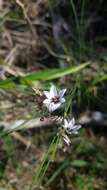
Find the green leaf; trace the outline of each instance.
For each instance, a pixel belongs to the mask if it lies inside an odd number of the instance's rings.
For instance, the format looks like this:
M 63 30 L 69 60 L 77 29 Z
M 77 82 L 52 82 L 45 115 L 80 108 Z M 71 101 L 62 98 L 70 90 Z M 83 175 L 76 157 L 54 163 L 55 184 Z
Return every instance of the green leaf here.
M 11 88 L 15 87 L 16 84 L 24 84 L 28 83 L 28 84 L 32 82 L 33 81 L 41 80 L 43 81 L 55 79 L 68 75 L 74 73 L 78 72 L 90 64 L 89 62 L 81 64 L 78 66 L 72 66 L 72 67 L 57 69 L 59 68 L 50 69 L 43 71 L 39 71 L 33 72 L 22 77 L 16 77 L 9 79 L 5 79 L 7 80 L 0 81 L 0 88 L 8 88 L 13 87 Z
M 88 162 L 84 160 L 75 160 L 71 162 L 71 165 L 77 167 L 84 167 L 88 165 Z
M 104 74 L 104 75 L 97 77 L 98 78 L 94 80 L 93 83 L 95 85 L 105 80 L 107 80 L 107 74 Z

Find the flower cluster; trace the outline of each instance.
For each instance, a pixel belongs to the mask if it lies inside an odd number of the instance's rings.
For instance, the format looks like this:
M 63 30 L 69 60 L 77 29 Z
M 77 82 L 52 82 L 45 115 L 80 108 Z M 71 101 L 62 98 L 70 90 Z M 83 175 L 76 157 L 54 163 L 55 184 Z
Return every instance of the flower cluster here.
M 66 90 L 67 89 L 58 90 L 53 84 L 50 89 L 50 91 L 44 91 L 44 94 L 46 98 L 43 102 L 44 106 L 50 111 L 48 112 L 52 112 L 62 107 L 62 106 L 65 102 L 65 98 L 64 97 Z M 78 130 L 82 127 L 81 126 L 80 124 L 76 124 L 76 123 L 74 118 L 70 119 L 72 120 L 66 119 L 64 119 L 64 124 L 62 126 L 66 133 L 69 134 L 78 134 Z M 69 139 L 67 135 L 62 136 L 64 137 L 64 142 L 65 140 L 66 144 L 71 144 L 67 141 L 69 141 Z

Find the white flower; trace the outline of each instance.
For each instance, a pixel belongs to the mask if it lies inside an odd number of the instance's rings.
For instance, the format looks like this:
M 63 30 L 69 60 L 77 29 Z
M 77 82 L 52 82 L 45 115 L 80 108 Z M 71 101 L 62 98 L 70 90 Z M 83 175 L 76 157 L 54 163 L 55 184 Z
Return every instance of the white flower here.
M 65 98 L 63 97 L 66 91 L 66 89 L 58 90 L 53 84 L 50 89 L 50 91 L 44 91 L 44 95 L 45 93 L 46 98 L 43 102 L 45 106 L 46 106 L 49 111 L 49 112 L 53 112 L 54 111 L 60 107 L 61 107 L 62 103 L 66 102 L 65 101 Z
M 81 126 L 80 124 L 75 124 L 75 119 L 73 118 L 72 117 L 71 121 L 69 121 L 66 119 L 64 119 L 64 123 L 63 127 L 68 134 L 78 134 L 78 130 L 82 127 Z

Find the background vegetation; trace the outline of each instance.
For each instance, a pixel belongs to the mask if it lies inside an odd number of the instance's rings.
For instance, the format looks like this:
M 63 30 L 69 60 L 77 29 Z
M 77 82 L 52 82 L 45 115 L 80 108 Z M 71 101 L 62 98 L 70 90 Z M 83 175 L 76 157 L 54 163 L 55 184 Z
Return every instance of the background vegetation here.
M 0 189 L 9 190 L 31 189 L 68 190 L 107 190 L 107 92 L 107 22 L 107 0 L 92 1 L 86 0 L 19 0 L 0 0 L 0 109 Z M 79 135 L 72 138 L 70 147 L 59 145 L 56 152 L 57 139 L 52 140 L 57 132 L 57 127 L 50 118 L 44 118 L 43 122 L 40 119 L 44 114 L 39 93 L 50 88 L 51 82 L 60 88 L 67 88 L 65 112 L 74 115 L 82 125 L 82 128 Z M 36 172 L 41 162 L 43 167 L 38 169 L 38 177 Z M 57 154 L 50 158 L 51 151 Z M 48 150 L 47 157 L 42 158 Z M 37 187 L 37 179 L 41 181 Z M 52 147 L 50 144 L 53 142 Z

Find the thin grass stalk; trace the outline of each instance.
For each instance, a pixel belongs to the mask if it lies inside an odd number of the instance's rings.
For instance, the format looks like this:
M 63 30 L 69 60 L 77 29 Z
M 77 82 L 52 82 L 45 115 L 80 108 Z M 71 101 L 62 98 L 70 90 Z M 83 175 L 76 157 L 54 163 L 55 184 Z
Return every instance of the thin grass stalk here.
M 30 190 L 32 190 L 35 184 L 38 185 L 39 185 L 41 180 L 40 181 L 41 177 L 42 177 L 42 179 L 49 165 L 50 161 L 49 159 L 45 167 L 45 169 L 44 166 L 44 165 L 48 158 L 51 151 L 52 151 L 55 141 L 57 141 L 58 137 L 57 134 L 53 139 L 50 145 L 48 150 L 43 159 L 41 164 L 39 165 L 33 178 L 32 183 L 29 189 Z M 41 176 L 42 170 L 43 172 L 43 173 Z M 44 171 L 43 169 L 44 168 Z

